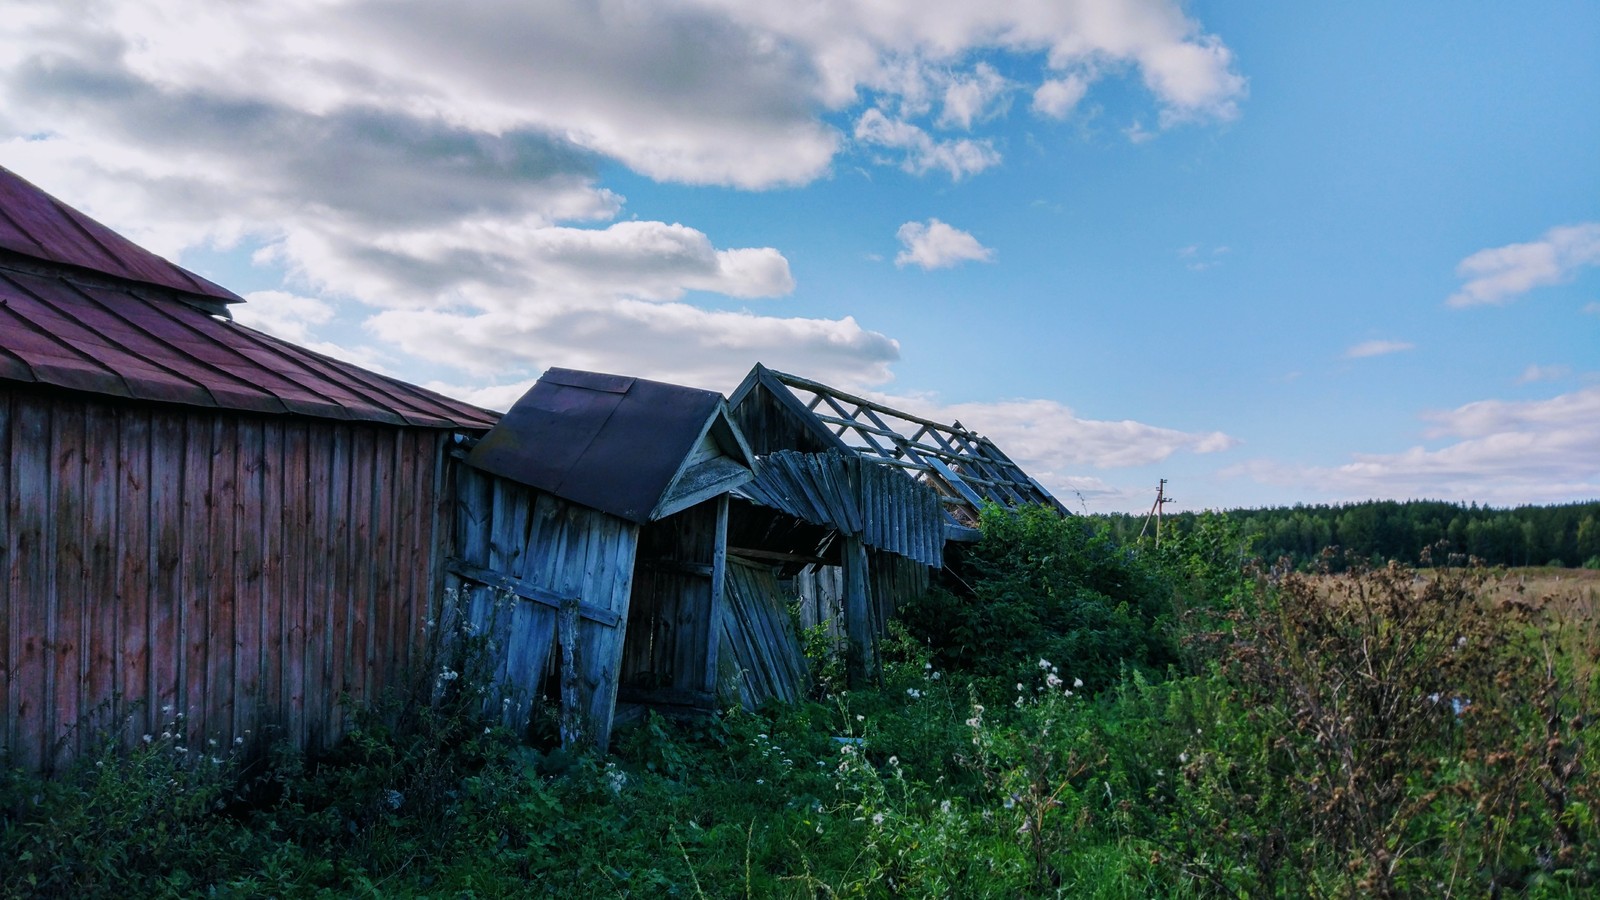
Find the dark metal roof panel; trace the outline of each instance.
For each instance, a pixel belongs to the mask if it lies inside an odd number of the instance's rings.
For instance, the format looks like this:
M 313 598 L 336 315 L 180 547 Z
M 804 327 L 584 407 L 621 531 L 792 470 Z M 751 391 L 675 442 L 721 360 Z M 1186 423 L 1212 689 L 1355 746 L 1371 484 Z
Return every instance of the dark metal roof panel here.
M 156 291 L 79 284 L 66 273 L 58 276 L 0 268 L 0 378 L 134 399 L 248 411 L 476 431 L 491 428 L 499 415 L 319 354 L 212 316 Z
M 638 523 L 646 522 L 712 417 L 721 407 L 722 397 L 714 392 L 634 378 L 557 368 L 549 369 L 474 449 L 468 461 L 479 468 L 565 499 Z
M 103 225 L 58 200 L 5 168 L 0 166 L 0 249 L 51 263 L 75 267 L 126 280 L 150 284 L 228 302 L 242 301 L 237 295 L 142 248 Z

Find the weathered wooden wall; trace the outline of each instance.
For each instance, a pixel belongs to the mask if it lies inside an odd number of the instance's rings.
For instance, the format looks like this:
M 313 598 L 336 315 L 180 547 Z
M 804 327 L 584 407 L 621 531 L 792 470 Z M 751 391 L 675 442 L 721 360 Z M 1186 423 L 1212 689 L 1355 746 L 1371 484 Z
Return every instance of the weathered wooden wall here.
M 49 771 L 95 740 L 97 729 L 118 728 L 126 741 L 178 727 L 193 741 L 288 740 L 313 749 L 338 739 L 345 726 L 341 694 L 361 701 L 399 678 L 420 646 L 441 558 L 443 432 L 294 417 L 250 416 L 10 389 L 0 394 L 0 450 L 10 462 L 0 470 L 0 735 L 13 764 Z
M 712 644 L 717 634 L 718 509 L 720 501 L 708 501 L 642 527 L 638 559 L 623 667 L 623 674 L 629 700 L 665 708 L 712 710 L 716 704 L 717 645 Z
M 575 739 L 604 748 L 609 741 L 640 530 L 630 522 L 463 465 L 457 467 L 456 564 L 452 566 L 451 583 L 467 594 L 468 615 L 475 628 L 488 632 L 495 690 L 488 702 L 500 706 L 503 723 L 521 734 L 543 682 L 561 669 L 569 652 L 576 683 L 561 683 L 559 676 L 549 683 L 573 691 L 572 698 L 561 698 L 577 720 L 563 727 L 576 728 Z M 560 610 L 564 603 L 576 612 L 572 635 L 561 635 Z
M 719 630 L 722 647 L 722 668 L 727 674 L 723 688 L 730 684 L 740 703 L 747 709 L 753 709 L 769 700 L 796 702 L 804 697 L 809 685 L 807 666 L 793 621 L 785 605 L 786 598 L 772 567 L 730 557 L 728 566 L 727 595 Z

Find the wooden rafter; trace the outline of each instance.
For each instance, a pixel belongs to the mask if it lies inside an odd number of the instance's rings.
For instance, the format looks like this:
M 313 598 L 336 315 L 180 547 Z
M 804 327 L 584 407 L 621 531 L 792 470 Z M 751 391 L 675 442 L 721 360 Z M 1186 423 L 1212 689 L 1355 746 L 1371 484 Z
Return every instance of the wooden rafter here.
M 900 467 L 941 494 L 956 520 L 970 524 L 983 503 L 992 502 L 1011 508 L 1032 504 L 1045 504 L 1066 515 L 1067 509 L 991 441 L 957 423 L 941 423 L 800 377 L 764 368 L 760 370 L 770 388 L 784 388 L 795 409 L 802 409 L 815 421 L 815 428 L 862 457 Z

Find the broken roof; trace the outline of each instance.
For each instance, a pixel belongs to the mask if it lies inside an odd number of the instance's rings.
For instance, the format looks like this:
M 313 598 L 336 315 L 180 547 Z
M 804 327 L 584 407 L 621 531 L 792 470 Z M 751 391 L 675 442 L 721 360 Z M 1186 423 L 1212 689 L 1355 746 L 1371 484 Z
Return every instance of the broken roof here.
M 753 456 L 729 416 L 724 397 L 714 392 L 630 377 L 552 368 L 509 410 L 499 424 L 478 443 L 467 460 L 473 466 L 560 497 L 640 524 L 662 518 L 749 481 Z
M 1042 503 L 1066 515 L 1068 510 L 988 439 L 955 422 L 945 425 L 823 384 L 756 365 L 730 399 L 734 417 L 759 455 L 790 449 L 810 452 L 845 451 L 879 463 L 900 468 L 941 495 L 947 512 L 958 525 L 975 526 L 981 507 L 988 501 L 1010 508 Z
M 0 380 L 141 400 L 273 414 L 290 414 L 427 427 L 484 430 L 496 422 L 497 414 L 290 344 L 225 320 L 225 303 L 241 302 L 238 296 L 141 248 L 0 167 Z

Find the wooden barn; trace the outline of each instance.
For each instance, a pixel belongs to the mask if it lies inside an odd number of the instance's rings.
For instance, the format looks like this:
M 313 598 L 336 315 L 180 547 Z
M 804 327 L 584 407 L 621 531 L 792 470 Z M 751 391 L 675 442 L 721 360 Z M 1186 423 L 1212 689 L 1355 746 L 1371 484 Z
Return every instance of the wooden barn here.
M 306 747 L 326 746 L 343 731 L 342 696 L 362 701 L 399 676 L 425 643 L 423 624 L 440 589 L 451 530 L 446 455 L 457 435 L 482 435 L 498 416 L 233 324 L 226 311 L 241 298 L 135 245 L 0 168 L 0 453 L 0 740 L 7 763 L 41 771 L 61 765 L 103 729 L 120 730 L 126 741 L 172 729 L 225 744 L 286 738 Z
M 720 394 L 652 381 L 557 368 L 549 370 L 471 451 L 458 479 L 457 557 L 450 565 L 458 589 L 470 594 L 468 612 L 475 629 L 489 633 L 502 695 L 490 699 L 513 730 L 526 729 L 533 706 L 542 700 L 561 709 L 562 743 L 589 742 L 606 748 L 616 711 L 710 712 L 718 706 L 719 672 L 742 644 L 723 657 L 724 631 L 737 616 L 726 609 L 728 491 L 750 480 L 752 457 Z
M 739 490 L 733 517 L 731 552 L 746 559 L 772 561 L 799 602 L 802 627 L 825 622 L 846 647 L 852 683 L 877 677 L 877 641 L 900 604 L 930 588 L 932 573 L 943 567 L 946 543 L 975 540 L 979 511 L 988 502 L 1011 508 L 1042 503 L 1065 515 L 1067 510 L 988 439 L 957 424 L 943 424 L 757 364 L 729 400 L 733 418 L 757 456 L 756 479 Z

